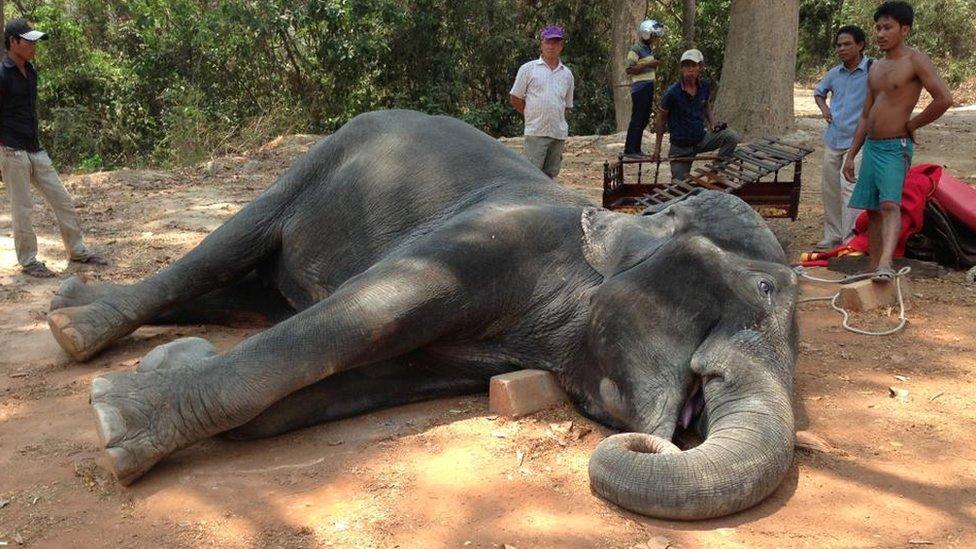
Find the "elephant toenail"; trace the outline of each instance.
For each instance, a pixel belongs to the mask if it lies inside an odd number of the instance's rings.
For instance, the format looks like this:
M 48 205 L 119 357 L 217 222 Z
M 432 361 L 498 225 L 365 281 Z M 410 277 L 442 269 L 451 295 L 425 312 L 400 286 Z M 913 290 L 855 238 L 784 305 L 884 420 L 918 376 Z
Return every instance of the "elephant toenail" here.
M 125 434 L 125 422 L 118 410 L 113 406 L 107 404 L 97 403 L 92 406 L 96 413 L 98 421 L 98 433 L 101 441 L 104 447 L 109 447 L 114 446 L 121 441 Z
M 130 484 L 139 476 L 132 473 L 135 466 L 132 461 L 131 454 L 127 451 L 118 447 L 110 447 L 105 450 L 108 457 L 110 468 L 117 479 L 121 484 L 126 485 Z
M 107 393 L 111 386 L 111 382 L 103 377 L 98 377 L 92 381 L 90 397 L 90 402 L 103 396 Z

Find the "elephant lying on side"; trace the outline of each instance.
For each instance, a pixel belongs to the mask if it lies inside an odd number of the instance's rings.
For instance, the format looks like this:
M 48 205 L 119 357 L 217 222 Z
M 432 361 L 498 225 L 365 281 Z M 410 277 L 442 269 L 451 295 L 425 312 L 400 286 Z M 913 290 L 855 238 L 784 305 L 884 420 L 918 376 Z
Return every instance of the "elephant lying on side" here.
M 736 197 L 706 191 L 649 216 L 633 217 L 588 206 L 586 199 L 557 184 L 494 139 L 456 120 L 402 110 L 363 114 L 317 145 L 265 192 L 172 265 L 134 285 L 86 285 L 75 278 L 65 282 L 53 302 L 48 324 L 59 343 L 74 359 L 85 360 L 148 322 L 218 322 L 238 314 L 266 314 L 279 323 L 222 354 L 199 338 L 180 339 L 152 350 L 136 371 L 97 377 L 90 390 L 98 431 L 118 480 L 129 484 L 175 450 L 219 433 L 238 438 L 267 437 L 302 427 L 407 402 L 485 390 L 490 376 L 529 367 L 553 371 L 582 413 L 612 428 L 640 433 L 608 438 L 596 450 L 590 464 L 591 484 L 600 495 L 628 509 L 653 516 L 688 519 L 719 516 L 747 508 L 773 492 L 791 465 L 794 439 L 791 403 L 796 335 L 796 281 L 781 247 L 759 216 Z M 682 453 L 669 442 L 678 425 L 699 429 L 705 441 Z

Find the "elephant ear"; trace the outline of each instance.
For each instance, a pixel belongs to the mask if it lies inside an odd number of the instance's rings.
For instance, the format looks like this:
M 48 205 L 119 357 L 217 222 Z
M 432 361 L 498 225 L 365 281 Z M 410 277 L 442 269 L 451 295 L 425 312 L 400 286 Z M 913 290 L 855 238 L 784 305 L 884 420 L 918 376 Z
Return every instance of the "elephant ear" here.
M 608 278 L 637 264 L 647 257 L 665 241 L 672 236 L 684 220 L 679 219 L 680 214 L 672 208 L 650 217 L 633 216 L 596 208 L 585 208 L 582 214 L 581 223 L 583 236 L 582 249 L 587 262 L 598 272 Z

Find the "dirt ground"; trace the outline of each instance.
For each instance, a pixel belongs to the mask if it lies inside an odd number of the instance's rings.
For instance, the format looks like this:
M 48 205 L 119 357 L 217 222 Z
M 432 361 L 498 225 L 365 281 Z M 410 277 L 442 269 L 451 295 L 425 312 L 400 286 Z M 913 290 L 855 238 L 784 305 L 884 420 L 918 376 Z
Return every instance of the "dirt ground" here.
M 44 322 L 48 303 L 59 282 L 28 279 L 15 266 L 9 211 L 5 202 L 0 223 L 0 545 L 47 547 L 225 546 L 230 547 L 759 547 L 975 547 L 976 535 L 976 291 L 959 272 L 912 282 L 908 329 L 894 336 L 872 338 L 843 331 L 839 316 L 822 303 L 800 305 L 801 352 L 796 369 L 796 429 L 814 433 L 829 446 L 822 451 L 798 450 L 793 468 L 777 492 L 754 508 L 723 519 L 688 523 L 647 519 L 612 506 L 589 492 L 586 468 L 591 451 L 608 431 L 564 407 L 512 422 L 489 414 L 486 396 L 447 399 L 397 408 L 257 442 L 207 440 L 171 456 L 132 487 L 119 487 L 100 463 L 98 442 L 87 400 L 91 379 L 101 373 L 130 370 L 147 351 L 178 336 L 200 335 L 226 350 L 257 330 L 201 326 L 142 328 L 89 363 L 75 364 L 57 347 Z M 216 159 L 196 168 L 170 172 L 127 170 L 65 177 L 88 231 L 89 243 L 115 261 L 111 269 L 80 269 L 93 278 L 134 282 L 179 257 L 261 191 L 316 139 L 311 136 L 288 136 L 243 155 Z M 798 90 L 798 129 L 790 138 L 818 148 L 806 161 L 800 220 L 769 223 L 799 253 L 820 238 L 819 180 L 822 127 L 808 90 Z M 915 162 L 939 162 L 970 183 L 976 183 L 976 107 L 955 109 L 922 133 Z M 561 180 L 599 201 L 603 161 L 621 151 L 623 135 L 571 138 Z M 43 258 L 65 277 L 77 268 L 67 266 L 49 209 L 37 204 L 35 220 Z M 896 324 L 896 312 L 884 310 L 854 316 L 855 325 L 877 328 Z M 893 399 L 888 388 L 908 392 Z

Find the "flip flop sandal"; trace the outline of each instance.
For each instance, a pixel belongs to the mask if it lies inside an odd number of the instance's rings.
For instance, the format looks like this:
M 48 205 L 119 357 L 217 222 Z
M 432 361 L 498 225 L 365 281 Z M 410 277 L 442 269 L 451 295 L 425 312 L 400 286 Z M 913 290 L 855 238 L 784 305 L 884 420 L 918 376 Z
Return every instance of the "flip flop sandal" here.
M 27 275 L 38 278 L 52 278 L 58 275 L 47 268 L 45 264 L 40 262 L 36 262 L 22 268 L 22 272 Z
M 870 280 L 874 282 L 890 282 L 894 280 L 896 275 L 895 271 L 890 267 L 879 267 Z
M 96 265 L 101 266 L 108 266 L 110 262 L 105 257 L 97 253 L 93 253 L 86 257 L 79 259 L 72 259 L 71 261 L 82 264 Z

